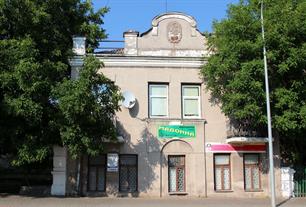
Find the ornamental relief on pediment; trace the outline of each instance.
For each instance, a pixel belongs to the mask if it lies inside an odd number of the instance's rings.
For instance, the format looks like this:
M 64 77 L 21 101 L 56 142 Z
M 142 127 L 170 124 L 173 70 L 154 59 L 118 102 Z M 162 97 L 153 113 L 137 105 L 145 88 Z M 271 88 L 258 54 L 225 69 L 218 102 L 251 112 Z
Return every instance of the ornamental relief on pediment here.
M 181 41 L 182 35 L 182 29 L 181 25 L 177 22 L 170 22 L 167 26 L 167 33 L 169 42 L 173 43 L 177 43 Z

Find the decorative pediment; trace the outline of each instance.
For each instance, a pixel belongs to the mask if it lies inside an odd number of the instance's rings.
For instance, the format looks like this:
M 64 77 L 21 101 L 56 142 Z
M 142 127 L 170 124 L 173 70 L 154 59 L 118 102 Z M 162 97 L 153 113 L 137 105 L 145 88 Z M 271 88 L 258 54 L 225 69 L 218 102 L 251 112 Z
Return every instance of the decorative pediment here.
M 191 35 L 194 36 L 196 35 L 196 28 L 197 24 L 194 18 L 190 16 L 183 13 L 174 12 L 172 13 L 167 13 L 160 15 L 156 16 L 152 21 L 152 35 L 158 35 L 158 30 L 160 22 L 161 22 L 168 19 L 180 19 L 185 21 L 189 23 L 191 28 Z
M 196 22 L 194 18 L 188 15 L 182 13 L 174 12 L 170 12 L 155 17 L 152 21 L 152 27 L 148 31 L 143 33 L 140 35 L 134 31 L 128 31 L 124 33 L 125 41 L 125 55 L 136 56 L 160 56 L 183 57 L 198 57 L 207 56 L 209 52 L 207 48 L 207 41 L 205 36 L 197 30 L 197 26 Z

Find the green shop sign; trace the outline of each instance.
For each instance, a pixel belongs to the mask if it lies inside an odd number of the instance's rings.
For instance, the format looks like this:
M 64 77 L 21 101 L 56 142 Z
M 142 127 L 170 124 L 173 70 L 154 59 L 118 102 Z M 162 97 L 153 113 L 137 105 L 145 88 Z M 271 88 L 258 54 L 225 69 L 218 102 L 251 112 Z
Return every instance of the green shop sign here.
M 161 138 L 192 138 L 196 137 L 196 131 L 195 126 L 189 125 L 191 126 L 177 125 L 169 125 L 165 126 L 159 126 L 158 129 L 158 137 Z

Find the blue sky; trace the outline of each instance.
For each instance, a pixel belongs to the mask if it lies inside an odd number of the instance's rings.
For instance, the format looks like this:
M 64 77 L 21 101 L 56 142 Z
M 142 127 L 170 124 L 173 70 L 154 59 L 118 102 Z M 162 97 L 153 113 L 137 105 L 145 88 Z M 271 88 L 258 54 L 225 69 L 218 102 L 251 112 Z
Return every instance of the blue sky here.
M 132 29 L 142 33 L 146 31 L 150 28 L 152 20 L 155 16 L 166 12 L 166 0 L 92 0 L 95 9 L 106 6 L 110 7 L 110 11 L 104 18 L 105 23 L 103 27 L 107 32 L 109 40 L 123 40 L 122 35 L 125 30 Z M 167 11 L 176 11 L 183 12 L 194 17 L 197 21 L 198 25 L 198 29 L 202 32 L 207 31 L 212 31 L 212 23 L 214 19 L 219 20 L 226 16 L 227 4 L 236 3 L 240 0 L 167 0 Z

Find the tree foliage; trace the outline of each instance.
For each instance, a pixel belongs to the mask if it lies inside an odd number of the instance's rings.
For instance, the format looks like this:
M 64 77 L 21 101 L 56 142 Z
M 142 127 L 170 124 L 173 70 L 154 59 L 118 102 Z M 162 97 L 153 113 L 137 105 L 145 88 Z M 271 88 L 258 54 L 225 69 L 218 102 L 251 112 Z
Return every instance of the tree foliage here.
M 64 145 L 67 146 L 69 151 L 73 157 L 77 157 L 81 153 L 86 153 L 91 155 L 95 155 L 103 150 L 103 143 L 116 137 L 116 132 L 114 126 L 114 119 L 115 113 L 119 108 L 119 102 L 121 98 L 118 87 L 102 74 L 98 74 L 98 71 L 101 67 L 101 62 L 92 56 L 90 56 L 85 59 L 85 63 L 80 73 L 80 77 L 76 80 L 67 79 L 58 85 L 53 92 L 54 105 L 58 105 L 59 112 L 59 126 L 61 138 Z
M 92 57 L 87 59 L 83 72 L 79 81 L 69 80 L 70 70 L 68 59 L 72 56 L 72 35 L 82 35 L 86 37 L 88 53 L 98 46 L 98 39 L 106 37 L 105 32 L 100 26 L 103 22 L 103 16 L 109 10 L 105 7 L 95 12 L 90 1 L 74 0 L 0 0 L 0 135 L 0 153 L 11 153 L 17 155 L 15 164 L 22 164 L 44 160 L 50 153 L 53 144 L 68 145 L 68 148 L 74 155 L 92 147 L 98 136 L 110 136 L 114 134 L 114 129 L 110 125 L 109 117 L 119 108 L 116 104 L 119 89 L 111 83 L 105 91 L 101 91 L 94 96 L 89 95 L 90 88 L 95 89 L 100 82 L 106 83 L 110 81 L 102 75 L 94 74 L 101 65 Z M 97 101 L 104 101 L 105 105 L 98 106 Z M 103 133 L 98 127 L 102 129 L 109 128 Z M 97 151 L 96 146 L 92 151 Z
M 226 18 L 213 24 L 214 34 L 209 37 L 209 44 L 214 54 L 209 57 L 201 72 L 207 84 L 207 88 L 211 90 L 215 101 L 220 102 L 223 112 L 235 123 L 246 130 L 253 130 L 260 134 L 266 134 L 266 110 L 264 77 L 263 56 L 262 50 L 263 42 L 261 34 L 260 11 L 260 0 L 241 0 L 238 4 L 229 6 Z M 265 36 L 269 75 L 273 130 L 275 135 L 279 134 L 287 157 L 292 160 L 298 162 L 303 160 L 295 151 L 302 152 L 306 133 L 306 53 L 306 0 L 265 0 L 264 16 Z

